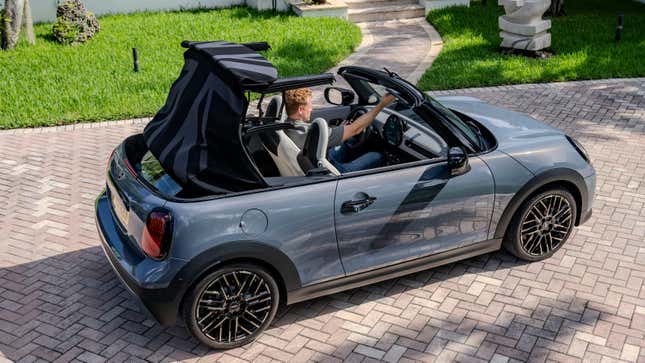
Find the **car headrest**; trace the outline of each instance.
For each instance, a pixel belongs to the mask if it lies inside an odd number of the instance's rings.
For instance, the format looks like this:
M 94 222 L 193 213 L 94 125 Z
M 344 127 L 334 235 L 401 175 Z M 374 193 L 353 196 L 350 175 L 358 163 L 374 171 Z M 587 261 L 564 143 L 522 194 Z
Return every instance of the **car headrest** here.
M 282 106 L 282 97 L 278 95 L 274 96 L 272 96 L 266 108 L 265 115 L 265 117 L 276 118 Z

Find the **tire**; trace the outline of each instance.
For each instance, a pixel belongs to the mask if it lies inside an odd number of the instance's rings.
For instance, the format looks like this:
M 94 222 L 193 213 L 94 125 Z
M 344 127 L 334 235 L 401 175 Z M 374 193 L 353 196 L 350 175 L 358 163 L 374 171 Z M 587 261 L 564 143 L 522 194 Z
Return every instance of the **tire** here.
M 503 240 L 503 246 L 512 254 L 520 259 L 528 261 L 539 261 L 551 257 L 568 239 L 573 229 L 577 215 L 577 208 L 575 200 L 571 193 L 563 188 L 551 188 L 531 197 L 522 203 L 511 221 Z
M 206 276 L 190 291 L 183 305 L 183 312 L 184 320 L 191 334 L 204 344 L 214 349 L 228 349 L 238 347 L 250 343 L 260 335 L 271 323 L 277 311 L 279 300 L 279 290 L 275 279 L 264 269 L 252 264 L 244 264 L 240 263 L 225 266 Z

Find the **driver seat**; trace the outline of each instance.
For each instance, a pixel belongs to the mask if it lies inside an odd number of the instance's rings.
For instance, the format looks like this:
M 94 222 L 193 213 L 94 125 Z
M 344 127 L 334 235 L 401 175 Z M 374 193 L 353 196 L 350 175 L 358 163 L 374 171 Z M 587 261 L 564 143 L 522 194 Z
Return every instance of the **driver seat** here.
M 321 118 L 315 118 L 312 123 L 308 133 L 302 150 L 298 155 L 297 159 L 300 166 L 305 173 L 316 168 L 326 168 L 332 175 L 339 176 L 340 172 L 327 160 L 326 155 L 328 146 L 329 128 L 326 121 Z

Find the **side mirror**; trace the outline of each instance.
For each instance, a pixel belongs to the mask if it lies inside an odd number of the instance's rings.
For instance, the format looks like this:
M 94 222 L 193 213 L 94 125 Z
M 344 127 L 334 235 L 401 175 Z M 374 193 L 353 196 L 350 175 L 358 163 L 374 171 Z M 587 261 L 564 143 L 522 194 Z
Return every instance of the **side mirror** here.
M 337 87 L 329 87 L 324 90 L 324 95 L 327 102 L 334 105 L 340 105 L 345 106 L 349 105 L 353 102 L 355 97 L 354 92 L 350 90 Z
M 461 147 L 451 147 L 448 152 L 447 161 L 448 166 L 450 169 L 452 176 L 462 175 L 470 170 L 470 166 L 468 162 L 468 157 L 466 151 Z

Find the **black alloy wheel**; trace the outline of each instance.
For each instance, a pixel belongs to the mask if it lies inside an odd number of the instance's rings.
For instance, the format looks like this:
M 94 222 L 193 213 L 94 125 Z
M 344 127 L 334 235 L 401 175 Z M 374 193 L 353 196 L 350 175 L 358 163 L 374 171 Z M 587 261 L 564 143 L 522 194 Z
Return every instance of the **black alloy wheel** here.
M 575 201 L 571 193 L 564 189 L 556 188 L 539 194 L 526 201 L 519 209 L 512 222 L 504 241 L 504 246 L 513 254 L 519 258 L 530 261 L 542 260 L 551 256 L 563 245 L 570 235 L 573 229 L 577 211 Z
M 265 271 L 257 266 L 242 264 L 228 266 L 207 276 L 193 290 L 185 306 L 184 317 L 191 332 L 203 343 L 215 349 L 227 349 L 240 346 L 248 343 L 255 339 L 271 322 L 277 310 L 278 302 L 278 288 L 274 279 Z

